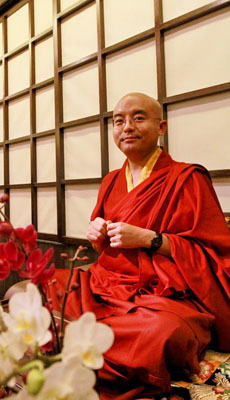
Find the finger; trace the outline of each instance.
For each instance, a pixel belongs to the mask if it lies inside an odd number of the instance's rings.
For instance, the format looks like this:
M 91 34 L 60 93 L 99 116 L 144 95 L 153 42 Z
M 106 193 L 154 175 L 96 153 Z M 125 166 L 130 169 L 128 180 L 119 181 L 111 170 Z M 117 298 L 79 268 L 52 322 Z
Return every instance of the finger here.
M 95 222 L 97 221 L 92 221 L 90 224 L 89 229 L 90 229 L 95 232 L 99 232 L 105 235 L 106 235 L 107 232 L 106 225 L 105 226 L 100 224 L 101 223 Z
M 111 238 L 116 236 L 119 235 L 119 231 L 117 227 L 113 228 L 115 229 L 108 229 L 107 231 L 107 235 Z
M 115 242 L 110 241 L 110 247 L 115 248 L 121 248 L 122 247 L 122 243 L 121 245 L 120 241 L 113 241 Z
M 98 217 L 92 222 L 94 222 L 100 226 L 104 227 L 105 229 L 107 225 L 107 224 L 105 220 L 102 218 Z
M 87 236 L 93 236 L 97 239 L 104 239 L 107 235 L 107 233 L 103 231 L 101 231 L 92 226 L 89 226 L 87 234 Z
M 97 240 L 96 236 L 95 236 L 91 234 L 89 235 L 87 235 L 87 239 L 92 242 L 98 241 Z
M 107 232 L 114 229 L 118 228 L 122 225 L 121 224 L 120 222 L 112 223 L 114 222 L 109 222 L 107 225 Z

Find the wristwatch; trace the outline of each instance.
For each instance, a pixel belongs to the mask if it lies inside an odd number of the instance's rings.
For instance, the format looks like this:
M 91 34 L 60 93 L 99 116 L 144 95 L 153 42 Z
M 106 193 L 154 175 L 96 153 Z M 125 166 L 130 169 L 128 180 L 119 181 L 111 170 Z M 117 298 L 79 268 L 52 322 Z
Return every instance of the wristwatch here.
M 162 234 L 155 232 L 155 236 L 151 241 L 150 251 L 155 251 L 157 250 L 161 247 L 162 243 Z

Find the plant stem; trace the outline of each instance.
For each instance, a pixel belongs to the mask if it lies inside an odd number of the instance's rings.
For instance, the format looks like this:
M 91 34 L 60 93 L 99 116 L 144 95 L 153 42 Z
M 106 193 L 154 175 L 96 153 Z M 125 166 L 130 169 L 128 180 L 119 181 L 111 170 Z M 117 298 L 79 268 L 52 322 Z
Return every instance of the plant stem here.
M 9 381 L 14 377 L 17 375 L 35 368 L 42 370 L 44 369 L 44 364 L 50 366 L 51 364 L 61 360 L 62 359 L 61 354 L 57 354 L 53 356 L 45 356 L 38 352 L 36 360 L 35 358 L 16 368 L 7 376 L 5 378 L 3 381 L 0 381 L 0 386 L 6 386 Z
M 38 360 L 44 361 L 43 362 L 47 365 L 48 363 L 48 366 L 51 365 L 51 364 L 62 360 L 62 357 L 60 353 L 53 356 L 46 356 L 41 353 L 40 352 L 37 356 Z
M 61 310 L 61 314 L 60 329 L 59 333 L 61 348 L 61 350 L 63 346 L 64 328 L 64 315 L 67 298 L 69 293 L 69 289 L 71 281 L 71 280 L 73 273 L 74 266 L 74 262 L 72 261 L 70 264 L 70 270 L 67 285 L 65 289 L 65 292 L 63 301 Z
M 57 346 L 57 350 L 56 348 L 57 353 L 60 353 L 61 349 L 61 345 L 60 341 L 56 324 L 54 316 L 51 310 L 50 315 L 51 315 L 52 327 L 55 337 Z M 38 287 L 43 300 L 44 304 L 48 303 L 46 296 L 40 283 Z

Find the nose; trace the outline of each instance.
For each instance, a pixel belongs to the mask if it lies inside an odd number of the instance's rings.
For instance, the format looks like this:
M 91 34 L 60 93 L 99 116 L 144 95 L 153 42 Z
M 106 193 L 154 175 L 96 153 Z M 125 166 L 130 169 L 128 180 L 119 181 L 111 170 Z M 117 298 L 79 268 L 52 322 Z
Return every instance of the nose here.
M 132 119 L 130 118 L 128 118 L 125 120 L 124 131 L 125 132 L 133 131 L 134 129 L 134 123 Z

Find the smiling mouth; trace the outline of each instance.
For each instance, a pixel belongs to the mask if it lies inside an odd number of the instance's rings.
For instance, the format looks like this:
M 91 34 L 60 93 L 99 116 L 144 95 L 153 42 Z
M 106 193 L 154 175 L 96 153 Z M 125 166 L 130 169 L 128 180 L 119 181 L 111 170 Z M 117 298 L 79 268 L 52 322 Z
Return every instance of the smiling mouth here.
M 123 138 L 122 137 L 121 141 L 125 141 L 126 142 L 130 141 L 134 141 L 140 138 L 137 136 L 127 136 Z

